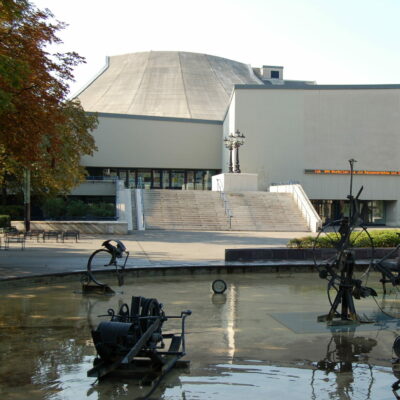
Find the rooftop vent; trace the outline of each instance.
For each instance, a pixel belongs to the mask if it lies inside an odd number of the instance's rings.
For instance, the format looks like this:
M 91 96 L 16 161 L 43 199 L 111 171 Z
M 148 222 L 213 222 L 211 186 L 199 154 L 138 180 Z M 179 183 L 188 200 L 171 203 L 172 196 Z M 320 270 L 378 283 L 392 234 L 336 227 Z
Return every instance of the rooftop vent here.
M 261 79 L 264 80 L 268 80 L 272 82 L 270 83 L 277 84 L 283 83 L 283 66 L 271 66 L 265 65 L 260 69 L 261 75 Z

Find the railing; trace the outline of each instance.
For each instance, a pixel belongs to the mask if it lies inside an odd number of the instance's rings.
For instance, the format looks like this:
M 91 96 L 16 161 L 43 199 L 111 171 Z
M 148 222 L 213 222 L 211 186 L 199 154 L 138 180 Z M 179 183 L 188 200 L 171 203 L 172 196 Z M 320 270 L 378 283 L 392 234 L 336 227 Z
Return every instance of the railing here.
M 137 229 L 140 230 L 145 230 L 145 225 L 144 206 L 143 193 L 143 189 L 135 189 L 136 208 L 137 224 Z
M 229 223 L 229 229 L 231 229 L 231 222 L 233 215 L 232 211 L 229 206 L 229 202 L 224 191 L 223 192 L 220 180 L 221 179 L 216 179 L 217 184 L 217 188 L 220 195 L 220 199 L 223 201 L 224 205 L 224 211 L 226 216 L 227 216 Z
M 118 180 L 118 177 L 116 176 L 86 176 L 86 181 L 114 181 Z
M 132 231 L 133 227 L 132 208 L 131 190 L 125 188 L 123 180 L 116 180 L 116 202 L 117 216 L 119 221 L 126 221 L 128 225 L 128 231 Z
M 284 185 L 276 185 L 270 186 L 269 190 L 270 192 L 285 193 L 291 193 L 297 205 L 303 216 L 307 220 L 307 225 L 311 232 L 316 232 L 320 229 L 322 225 L 322 221 L 300 184 L 286 184 Z

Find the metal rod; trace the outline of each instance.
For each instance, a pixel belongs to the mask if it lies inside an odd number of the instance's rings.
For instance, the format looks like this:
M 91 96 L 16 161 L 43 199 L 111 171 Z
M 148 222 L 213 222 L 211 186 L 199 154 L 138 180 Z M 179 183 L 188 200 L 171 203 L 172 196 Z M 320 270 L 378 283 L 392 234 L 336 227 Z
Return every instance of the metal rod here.
M 353 178 L 353 166 L 355 162 L 358 162 L 354 159 L 350 159 L 349 161 L 350 165 L 350 196 L 352 196 L 352 192 Z
M 350 202 L 349 213 L 349 218 L 351 222 L 354 215 L 355 210 L 354 209 L 353 198 L 352 194 L 353 182 L 353 167 L 355 162 L 358 162 L 353 158 L 349 160 L 350 166 L 350 192 L 349 197 L 348 197 Z

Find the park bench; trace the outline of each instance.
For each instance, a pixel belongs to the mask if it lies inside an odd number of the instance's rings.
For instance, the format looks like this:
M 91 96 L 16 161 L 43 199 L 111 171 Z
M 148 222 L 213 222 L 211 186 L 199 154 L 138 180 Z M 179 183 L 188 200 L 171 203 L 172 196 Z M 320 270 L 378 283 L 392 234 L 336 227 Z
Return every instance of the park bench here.
M 21 244 L 21 250 L 25 250 L 25 235 L 24 233 L 17 230 L 12 230 L 5 233 L 4 244 L 4 249 L 7 250 L 9 249 L 11 243 Z
M 25 232 L 25 238 L 30 239 L 37 238 L 37 242 L 39 242 L 40 237 L 41 237 L 43 241 L 44 230 L 30 230 L 32 231 Z
M 47 238 L 48 239 L 55 238 L 58 243 L 59 239 L 62 239 L 63 235 L 61 231 L 54 230 L 50 230 L 48 231 L 44 231 L 43 238 L 43 242 L 45 242 Z
M 70 230 L 63 232 L 62 240 L 64 243 L 64 240 L 70 238 L 75 239 L 76 242 L 78 242 L 79 237 L 80 239 L 80 235 L 79 231 L 75 230 Z

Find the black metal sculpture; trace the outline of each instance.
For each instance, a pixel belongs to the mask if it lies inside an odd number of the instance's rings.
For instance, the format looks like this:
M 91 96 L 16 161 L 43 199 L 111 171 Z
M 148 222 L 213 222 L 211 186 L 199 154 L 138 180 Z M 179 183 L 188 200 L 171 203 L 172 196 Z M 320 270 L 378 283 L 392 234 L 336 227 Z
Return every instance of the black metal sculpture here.
M 350 158 L 350 192 L 347 197 L 349 201 L 349 216 L 343 218 L 330 224 L 320 231 L 315 240 L 313 248 L 315 264 L 321 278 L 328 280 L 328 298 L 331 306 L 329 313 L 318 318 L 319 321 L 327 321 L 329 325 L 360 323 L 361 322 L 372 322 L 357 315 L 354 303 L 354 298 L 358 299 L 369 296 L 377 296 L 375 290 L 369 287 L 363 286 L 362 278 L 358 279 L 355 276 L 355 267 L 356 261 L 353 247 L 362 234 L 370 244 L 368 257 L 370 258 L 367 268 L 368 273 L 373 264 L 374 254 L 374 248 L 372 239 L 366 229 L 360 216 L 358 199 L 363 190 L 362 186 L 356 196 L 352 195 L 353 177 L 353 167 L 356 160 Z M 327 259 L 321 261 L 321 257 L 319 247 L 321 241 L 329 244 L 333 251 Z M 329 290 L 333 288 L 336 292 L 336 295 L 332 302 L 329 294 Z M 341 305 L 340 313 L 338 310 Z
M 83 293 L 93 293 L 112 294 L 116 292 L 108 285 L 97 280 L 94 276 L 94 270 L 98 267 L 103 267 L 114 266 L 117 275 L 118 285 L 122 287 L 124 280 L 124 271 L 129 254 L 124 245 L 120 240 L 108 240 L 102 243 L 103 248 L 97 250 L 92 253 L 88 260 L 86 274 L 83 278 L 82 285 L 82 289 Z M 122 267 L 118 265 L 118 259 L 122 258 L 125 257 Z M 115 245 L 111 243 L 115 241 Z
M 92 333 L 93 340 L 98 356 L 94 361 L 94 367 L 87 373 L 89 377 L 101 378 L 112 372 L 128 372 L 131 376 L 142 377 L 142 384 L 149 384 L 156 379 L 160 379 L 177 364 L 179 359 L 186 355 L 185 342 L 185 318 L 191 314 L 190 310 L 184 311 L 178 316 L 166 316 L 163 310 L 163 305 L 153 298 L 132 297 L 130 307 L 126 304 L 122 305 L 117 314 L 113 309 L 109 309 L 107 315 L 111 317 L 110 321 L 100 323 Z M 162 334 L 162 326 L 168 319 L 181 318 L 181 334 L 172 333 Z M 170 340 L 168 351 L 159 351 L 166 347 L 165 341 Z

